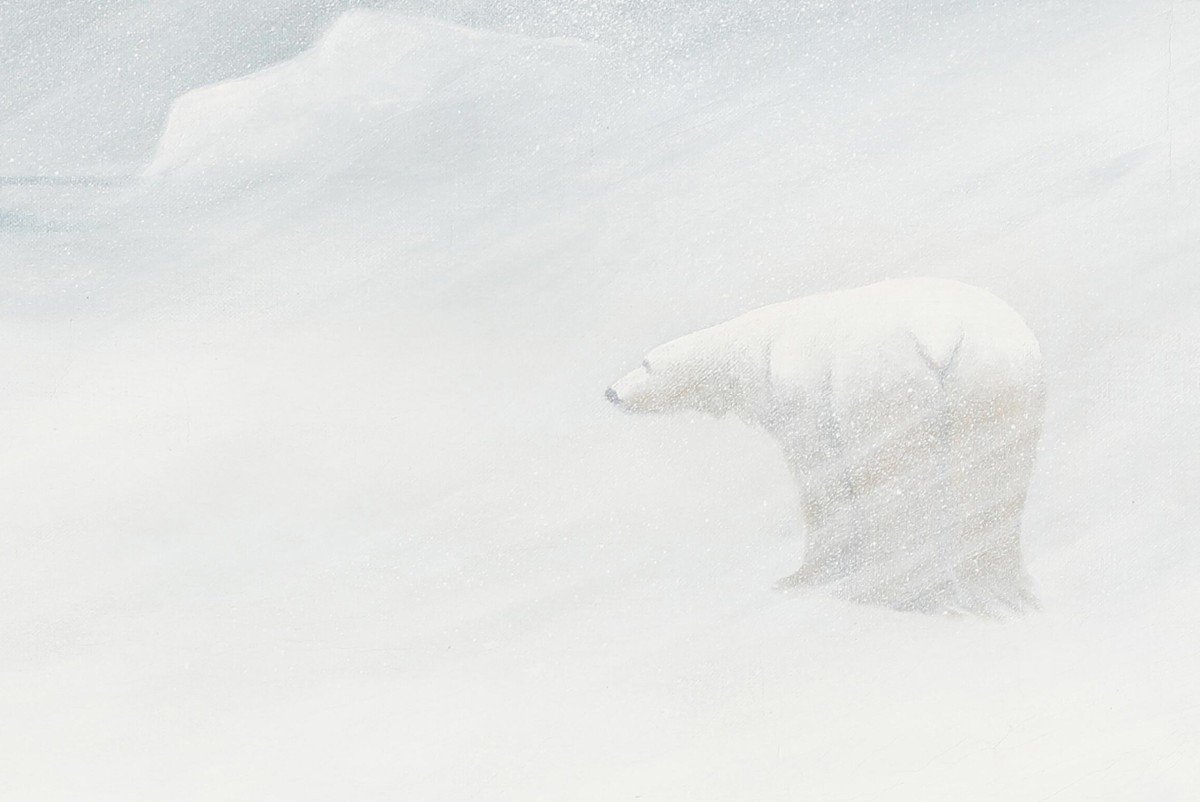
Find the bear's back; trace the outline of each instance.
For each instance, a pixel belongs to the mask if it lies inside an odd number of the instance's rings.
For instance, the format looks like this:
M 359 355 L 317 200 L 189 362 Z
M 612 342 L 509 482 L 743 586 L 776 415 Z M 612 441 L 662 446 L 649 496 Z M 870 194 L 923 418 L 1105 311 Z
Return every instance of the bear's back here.
M 904 278 L 884 281 L 862 287 L 813 295 L 761 308 L 744 316 L 748 325 L 760 330 L 772 349 L 771 368 L 776 381 L 810 383 L 832 371 L 842 374 L 842 380 L 857 377 L 879 382 L 928 371 L 942 380 L 994 383 L 1037 383 L 1041 373 L 1041 352 L 1032 331 L 1011 307 L 985 290 L 953 280 L 934 278 Z

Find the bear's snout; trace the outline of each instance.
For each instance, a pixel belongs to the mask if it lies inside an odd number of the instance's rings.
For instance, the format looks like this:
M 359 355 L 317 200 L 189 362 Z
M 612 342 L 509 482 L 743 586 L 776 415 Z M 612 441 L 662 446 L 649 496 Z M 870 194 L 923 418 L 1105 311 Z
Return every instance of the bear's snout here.
M 620 399 L 616 391 L 610 386 L 605 393 L 605 398 L 609 401 L 614 404 L 620 404 Z

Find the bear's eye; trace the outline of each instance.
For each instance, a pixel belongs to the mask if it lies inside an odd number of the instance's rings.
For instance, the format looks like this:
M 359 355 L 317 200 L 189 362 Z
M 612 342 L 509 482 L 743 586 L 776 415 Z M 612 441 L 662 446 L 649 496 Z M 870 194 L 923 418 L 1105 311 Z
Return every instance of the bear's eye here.
M 642 366 L 648 373 L 652 371 L 650 364 L 648 360 L 643 360 Z

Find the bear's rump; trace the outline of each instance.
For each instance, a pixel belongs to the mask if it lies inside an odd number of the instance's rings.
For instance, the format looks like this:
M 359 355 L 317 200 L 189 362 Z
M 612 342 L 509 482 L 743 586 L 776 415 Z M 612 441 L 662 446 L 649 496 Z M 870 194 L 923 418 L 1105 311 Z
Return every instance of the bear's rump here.
M 836 422 L 837 437 L 818 464 L 810 465 L 803 481 L 808 507 L 819 512 L 810 516 L 804 573 L 815 583 L 831 583 L 840 595 L 905 608 L 976 608 L 987 603 L 1019 608 L 1029 599 L 1019 552 L 1019 525 L 1040 429 L 1040 396 L 1037 389 L 990 384 L 979 387 L 945 385 L 932 392 L 908 393 L 888 404 L 879 399 Z

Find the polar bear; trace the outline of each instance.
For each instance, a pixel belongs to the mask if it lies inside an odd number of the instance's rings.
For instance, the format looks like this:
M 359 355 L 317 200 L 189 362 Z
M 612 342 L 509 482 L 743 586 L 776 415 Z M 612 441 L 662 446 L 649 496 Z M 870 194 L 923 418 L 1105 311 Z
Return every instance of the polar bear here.
M 731 413 L 771 434 L 780 444 L 797 486 L 806 539 L 802 568 L 779 583 L 784 588 L 823 586 L 842 598 L 904 610 L 996 616 L 1023 611 L 1036 606 L 1022 562 L 1019 526 L 1042 426 L 1045 395 L 1040 348 L 1034 335 L 1016 311 L 987 291 L 951 280 L 910 277 L 765 306 L 721 324 L 673 340 L 650 351 L 641 365 L 606 390 L 607 400 L 628 412 L 649 413 L 695 410 L 719 416 Z

